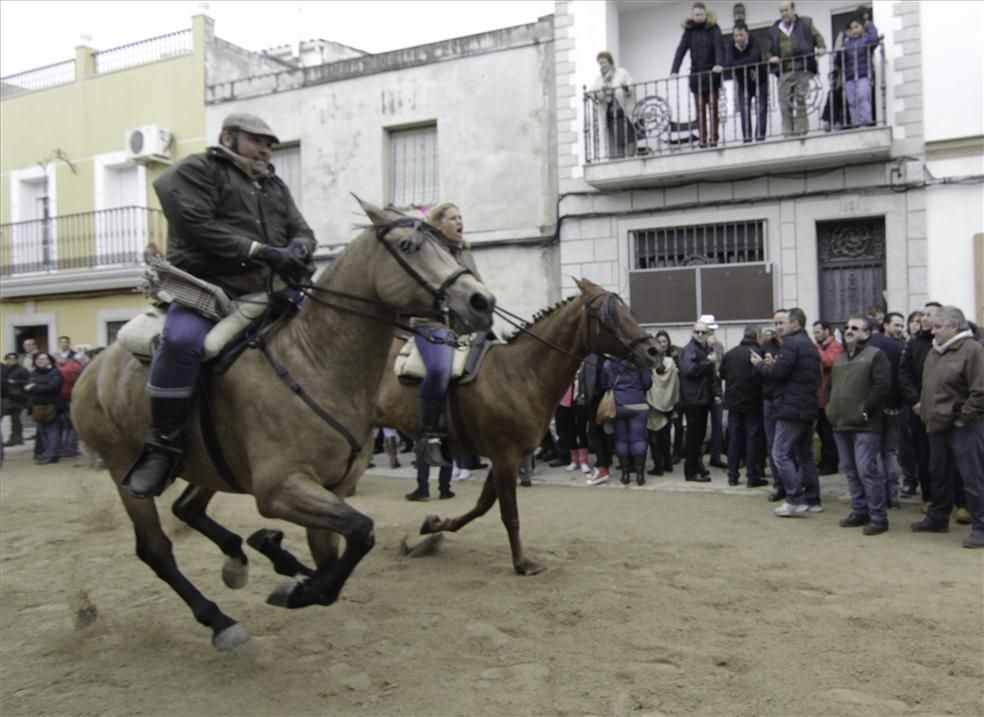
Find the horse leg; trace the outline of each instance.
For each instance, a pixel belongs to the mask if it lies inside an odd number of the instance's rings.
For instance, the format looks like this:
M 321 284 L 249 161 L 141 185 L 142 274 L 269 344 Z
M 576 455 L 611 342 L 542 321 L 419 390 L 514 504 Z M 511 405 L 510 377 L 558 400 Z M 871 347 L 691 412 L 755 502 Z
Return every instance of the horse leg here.
M 243 627 L 220 610 L 217 605 L 203 596 L 198 590 L 179 570 L 173 555 L 172 544 L 162 530 L 155 500 L 133 498 L 126 487 L 119 489 L 121 477 L 114 475 L 122 502 L 133 524 L 136 538 L 136 554 L 144 562 L 184 600 L 199 623 L 211 629 L 213 633 L 212 643 L 215 648 L 221 651 L 233 649 L 249 639 L 249 635 Z
M 329 605 L 336 601 L 344 584 L 358 563 L 374 547 L 374 529 L 372 520 L 346 504 L 338 497 L 305 474 L 296 473 L 289 476 L 273 490 L 256 495 L 259 511 L 264 517 L 282 519 L 308 528 L 309 541 L 317 566 L 315 573 L 299 581 L 292 581 L 279 585 L 267 599 L 269 604 L 290 608 L 298 608 L 314 604 Z M 334 541 L 325 538 L 319 531 L 328 531 L 342 535 L 347 543 L 344 551 L 338 559 Z
M 519 531 L 519 524 L 518 507 L 516 497 L 516 483 L 518 472 L 518 466 L 513 466 L 508 470 L 499 470 L 495 465 L 493 472 L 499 501 L 501 518 L 506 529 L 510 544 L 513 562 L 515 571 L 521 575 L 535 575 L 546 570 L 546 567 L 529 559 L 524 556 Z
M 282 531 L 274 529 L 260 529 L 253 533 L 247 540 L 248 545 L 268 558 L 272 563 L 276 573 L 290 577 L 294 577 L 298 575 L 311 576 L 316 572 L 298 560 L 289 552 L 280 546 L 284 535 Z
M 468 512 L 458 517 L 443 519 L 435 515 L 430 515 L 426 517 L 420 530 L 421 535 L 430 534 L 445 531 L 455 532 L 479 517 L 487 513 L 495 503 L 497 498 L 495 484 L 493 478 L 494 466 L 489 472 L 484 483 L 483 488 L 474 508 Z
M 248 583 L 249 575 L 248 559 L 242 548 L 242 538 L 224 527 L 207 515 L 206 509 L 215 492 L 211 490 L 190 484 L 172 505 L 172 514 L 206 537 L 219 547 L 226 558 L 222 571 L 222 578 L 225 585 L 232 589 L 240 589 Z

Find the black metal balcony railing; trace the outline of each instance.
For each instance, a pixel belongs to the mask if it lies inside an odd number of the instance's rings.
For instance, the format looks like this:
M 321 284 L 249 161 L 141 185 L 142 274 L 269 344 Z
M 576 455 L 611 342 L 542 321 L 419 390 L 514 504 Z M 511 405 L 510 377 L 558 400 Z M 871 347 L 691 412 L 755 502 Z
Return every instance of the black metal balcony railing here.
M 700 72 L 605 90 L 584 90 L 584 138 L 587 163 L 722 147 L 887 124 L 885 60 L 883 44 L 856 50 L 840 50 L 820 56 L 799 57 L 776 64 L 763 62 L 737 67 L 725 67 L 723 72 Z M 817 63 L 817 73 L 805 71 L 807 63 Z
M 130 206 L 0 225 L 0 275 L 8 276 L 68 270 L 81 270 L 112 266 L 132 266 L 142 264 L 145 247 L 152 242 L 163 249 L 166 235 L 166 223 L 160 210 L 143 207 Z

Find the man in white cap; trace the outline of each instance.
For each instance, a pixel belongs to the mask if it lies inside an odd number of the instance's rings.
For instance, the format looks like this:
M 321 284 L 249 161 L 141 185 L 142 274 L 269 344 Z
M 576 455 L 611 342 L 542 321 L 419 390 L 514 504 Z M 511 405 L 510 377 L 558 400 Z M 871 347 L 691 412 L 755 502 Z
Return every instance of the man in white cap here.
M 272 271 L 290 286 L 309 277 L 309 263 L 316 247 L 315 236 L 296 206 L 285 183 L 276 175 L 270 162 L 274 145 L 280 142 L 267 123 L 255 115 L 235 112 L 224 119 L 218 143 L 171 166 L 153 183 L 168 223 L 167 259 L 174 266 L 219 287 L 232 297 L 265 290 Z M 151 365 L 148 384 L 152 429 L 140 457 L 123 480 L 135 498 L 156 497 L 179 470 L 183 432 L 193 408 L 195 388 L 205 337 L 216 320 L 177 302 L 170 304 L 160 346 Z
M 723 438 L 723 389 L 720 374 L 720 368 L 726 349 L 716 336 L 716 331 L 719 327 L 713 314 L 704 314 L 699 317 L 698 321 L 706 323 L 710 332 L 708 336 L 707 346 L 713 352 L 715 359 L 715 365 L 712 383 L 714 398 L 710 408 L 711 434 L 709 443 L 710 465 L 718 468 L 727 469 L 727 463 L 720 458 L 724 447 Z
M 694 324 L 691 341 L 682 349 L 680 363 L 680 399 L 685 413 L 687 424 L 686 430 L 684 475 L 686 481 L 707 482 L 711 479 L 702 463 L 702 446 L 706 431 L 708 414 L 714 401 L 713 380 L 716 369 L 716 355 L 708 345 L 708 337 L 711 331 L 706 322 L 699 320 Z

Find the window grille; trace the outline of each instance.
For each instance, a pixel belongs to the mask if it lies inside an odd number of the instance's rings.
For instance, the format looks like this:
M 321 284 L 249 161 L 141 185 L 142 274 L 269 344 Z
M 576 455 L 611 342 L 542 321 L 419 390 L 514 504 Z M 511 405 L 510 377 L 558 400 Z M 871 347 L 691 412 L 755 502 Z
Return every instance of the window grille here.
M 752 221 L 671 227 L 630 231 L 629 235 L 634 249 L 634 269 L 672 268 L 719 264 L 757 263 L 765 261 L 765 220 Z
M 390 201 L 398 207 L 405 208 L 414 204 L 419 205 L 432 206 L 437 200 L 438 171 L 437 156 L 437 129 L 435 125 L 404 130 L 390 130 L 389 135 L 391 152 L 390 163 L 391 178 L 390 185 Z

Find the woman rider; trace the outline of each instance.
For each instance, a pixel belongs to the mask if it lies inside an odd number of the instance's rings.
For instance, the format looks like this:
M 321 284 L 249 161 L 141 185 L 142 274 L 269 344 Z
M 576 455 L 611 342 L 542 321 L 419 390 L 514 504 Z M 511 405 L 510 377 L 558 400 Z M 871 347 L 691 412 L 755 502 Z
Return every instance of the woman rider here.
M 446 393 L 450 377 L 454 348 L 444 341 L 456 338 L 447 326 L 428 318 L 414 318 L 411 322 L 418 333 L 414 341 L 427 371 L 420 387 L 421 423 L 425 439 L 425 447 L 418 459 L 418 488 L 406 498 L 413 500 L 426 499 L 429 495 L 427 483 L 430 465 L 442 466 L 440 485 L 441 495 L 450 497 L 451 465 L 442 443 L 446 435 L 446 427 L 442 419 Z M 449 242 L 453 255 L 479 279 L 478 273 L 469 247 L 463 238 L 463 220 L 459 208 L 452 203 L 447 202 L 438 205 L 429 212 L 426 218 L 429 223 L 440 229 Z

